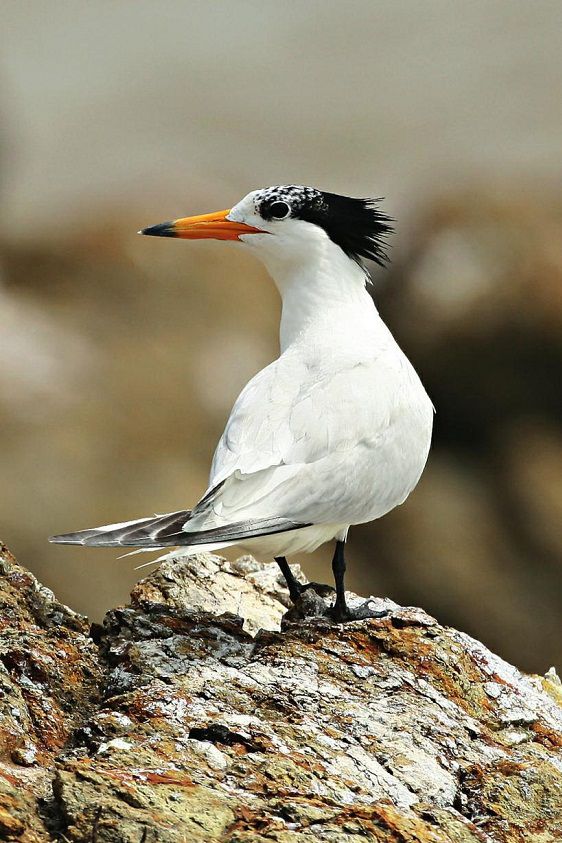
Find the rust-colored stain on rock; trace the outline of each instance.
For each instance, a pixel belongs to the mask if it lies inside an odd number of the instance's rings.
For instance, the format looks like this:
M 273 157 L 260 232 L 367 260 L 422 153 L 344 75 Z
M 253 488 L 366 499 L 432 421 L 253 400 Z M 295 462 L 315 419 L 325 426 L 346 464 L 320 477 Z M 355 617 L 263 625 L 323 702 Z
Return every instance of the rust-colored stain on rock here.
M 288 600 L 275 566 L 244 563 L 246 568 L 206 555 L 168 564 L 137 585 L 132 605 L 111 611 L 91 640 L 87 621 L 71 612 L 5 553 L 1 561 L 0 599 L 2 606 L 0 697 L 0 840 L 117 843 L 205 843 L 210 840 L 225 843 L 360 843 L 549 843 L 562 838 L 562 710 L 542 678 L 525 676 L 464 633 L 442 627 L 421 610 L 379 601 L 388 610 L 385 618 L 336 627 L 325 617 L 300 620 L 290 611 L 279 628 Z M 243 583 L 245 619 L 233 615 L 236 595 Z M 259 627 L 272 606 L 270 629 Z

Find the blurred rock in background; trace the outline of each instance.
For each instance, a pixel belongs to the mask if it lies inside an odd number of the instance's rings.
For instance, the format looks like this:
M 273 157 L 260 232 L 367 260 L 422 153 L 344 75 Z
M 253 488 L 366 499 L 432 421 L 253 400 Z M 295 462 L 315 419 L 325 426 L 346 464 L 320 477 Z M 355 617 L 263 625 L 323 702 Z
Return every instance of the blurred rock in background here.
M 562 394 L 559 383 L 562 370 L 562 204 L 551 196 L 522 203 L 513 191 L 491 192 L 479 184 L 472 190 L 434 201 L 420 216 L 407 249 L 394 265 L 377 297 L 381 310 L 406 352 L 415 362 L 436 407 L 434 445 L 424 477 L 410 502 L 378 524 L 360 529 L 366 555 L 379 547 L 380 565 L 377 575 L 384 591 L 400 590 L 407 600 L 419 604 L 427 593 L 439 615 L 500 644 L 526 663 L 559 658 L 562 569 Z
M 0 103 L 3 130 L 0 145 L 0 535 L 67 604 L 96 618 L 129 593 L 139 556 L 117 560 L 115 551 L 48 546 L 48 534 L 184 507 L 204 492 L 212 452 L 234 399 L 248 378 L 277 354 L 278 297 L 264 270 L 242 251 L 223 244 L 189 244 L 134 236 L 139 227 L 177 216 L 225 207 L 256 186 L 297 181 L 355 195 L 386 195 L 385 206 L 397 219 L 390 271 L 375 271 L 373 293 L 381 312 L 422 376 L 437 409 L 435 443 L 425 475 L 410 501 L 380 522 L 351 531 L 349 588 L 421 605 L 440 619 L 465 629 L 523 668 L 542 673 L 560 658 L 562 531 L 562 210 L 560 6 L 549 1 L 473 3 L 460 16 L 452 3 L 330 4 L 313 1 L 287 9 L 269 4 L 188 4 L 169 0 L 156 16 L 148 0 L 103 6 L 62 1 L 48 8 L 34 0 L 5 7 L 1 32 Z M 328 580 L 330 550 L 301 561 L 310 577 Z

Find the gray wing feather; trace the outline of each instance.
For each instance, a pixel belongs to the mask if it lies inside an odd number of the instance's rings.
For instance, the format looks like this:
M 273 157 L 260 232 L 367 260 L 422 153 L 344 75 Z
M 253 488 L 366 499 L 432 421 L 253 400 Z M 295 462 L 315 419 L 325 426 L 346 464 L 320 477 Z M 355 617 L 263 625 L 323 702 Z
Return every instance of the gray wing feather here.
M 156 548 L 179 546 L 193 546 L 223 542 L 232 543 L 249 538 L 277 533 L 309 526 L 282 518 L 267 518 L 251 519 L 214 528 L 189 532 L 190 511 L 184 510 L 153 518 L 147 518 L 119 525 L 96 528 L 54 536 L 49 539 L 53 543 L 89 546 Z

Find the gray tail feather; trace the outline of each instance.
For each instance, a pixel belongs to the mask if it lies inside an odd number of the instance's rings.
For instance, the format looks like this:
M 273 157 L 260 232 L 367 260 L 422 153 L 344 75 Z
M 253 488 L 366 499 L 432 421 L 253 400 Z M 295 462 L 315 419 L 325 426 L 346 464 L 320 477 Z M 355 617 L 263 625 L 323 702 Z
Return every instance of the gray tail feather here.
M 244 539 L 302 528 L 309 525 L 278 517 L 255 519 L 231 524 L 211 529 L 190 532 L 186 529 L 191 513 L 188 509 L 161 516 L 151 517 L 128 522 L 53 536 L 48 540 L 53 543 L 92 546 L 154 548 L 181 546 L 189 546 L 225 542 L 235 543 Z

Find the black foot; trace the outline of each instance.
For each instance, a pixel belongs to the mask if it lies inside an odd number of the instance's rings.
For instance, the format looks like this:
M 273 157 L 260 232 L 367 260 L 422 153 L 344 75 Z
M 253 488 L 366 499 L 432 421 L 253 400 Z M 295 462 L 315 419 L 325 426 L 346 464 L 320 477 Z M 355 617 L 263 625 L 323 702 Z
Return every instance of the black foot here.
M 344 551 L 344 541 L 337 541 L 336 548 L 332 565 L 334 573 L 336 588 L 319 583 L 313 582 L 303 584 L 297 581 L 285 557 L 274 557 L 285 578 L 291 599 L 293 605 L 284 616 L 284 622 L 293 622 L 304 619 L 313 618 L 327 618 L 336 623 L 342 623 L 370 619 L 378 619 L 388 615 L 390 610 L 374 610 L 372 601 L 367 600 L 351 608 L 347 607 L 344 583 L 345 564 Z M 330 598 L 335 592 L 336 596 L 334 604 L 329 606 Z
M 300 594 L 307 590 L 312 589 L 315 593 L 321 597 L 327 597 L 335 593 L 335 588 L 329 585 L 315 582 L 310 582 L 301 586 Z
M 310 582 L 305 584 L 300 583 L 295 577 L 285 557 L 274 557 L 282 572 L 286 582 L 292 603 L 296 603 L 304 592 L 311 589 L 318 595 L 325 598 L 334 592 L 334 588 L 328 585 L 314 582 Z
M 333 593 L 332 588 L 326 593 L 327 586 L 319 585 L 319 592 L 314 586 L 318 584 L 308 584 L 312 587 L 304 588 L 298 599 L 294 600 L 291 607 L 284 615 L 282 621 L 282 629 L 288 624 L 316 618 L 326 618 L 328 610 L 327 600 Z
M 379 619 L 389 615 L 389 610 L 375 610 L 371 601 L 367 600 L 353 608 L 350 608 L 346 605 L 340 605 L 336 602 L 328 611 L 330 618 L 338 623 L 345 623 L 355 621 L 370 619 Z
M 344 623 L 357 620 L 363 620 L 371 618 L 381 618 L 388 614 L 386 610 L 381 611 L 377 611 L 372 608 L 372 604 L 367 600 L 352 609 L 347 606 L 344 582 L 344 577 L 346 569 L 345 556 L 345 542 L 342 540 L 337 540 L 332 565 L 336 587 L 336 600 L 334 604 L 328 611 L 328 616 L 338 623 Z

